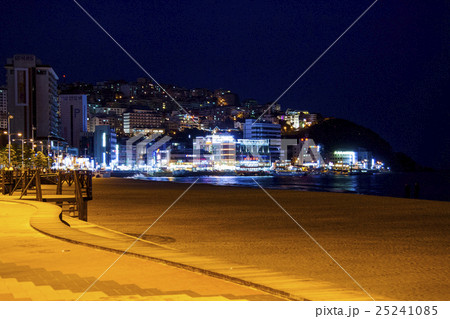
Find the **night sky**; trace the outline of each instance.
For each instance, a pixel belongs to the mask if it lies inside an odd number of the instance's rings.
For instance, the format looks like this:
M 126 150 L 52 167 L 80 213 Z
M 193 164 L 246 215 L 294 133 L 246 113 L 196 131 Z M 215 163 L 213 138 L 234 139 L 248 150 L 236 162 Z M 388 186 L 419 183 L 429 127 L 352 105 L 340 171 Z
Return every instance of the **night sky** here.
M 95 1 L 79 0 L 81 4 L 161 83 L 172 83 L 186 88 L 205 87 L 210 89 L 225 88 L 239 94 L 241 99 L 254 98 L 263 103 L 275 100 L 373 1 L 368 0 L 324 1 L 316 0 L 264 1 Z M 450 97 L 450 1 L 380 0 L 280 101 L 283 107 L 303 109 L 350 120 L 373 130 L 391 143 L 395 150 L 405 152 L 421 164 L 436 167 L 450 168 L 449 107 Z M 46 64 L 50 64 L 61 78 L 64 73 L 68 82 L 76 81 L 93 82 L 112 79 L 134 80 L 145 75 L 71 0 L 45 1 L 14 1 L 3 3 L 0 13 L 0 62 L 18 53 L 33 53 Z M 0 85 L 7 81 L 2 74 Z

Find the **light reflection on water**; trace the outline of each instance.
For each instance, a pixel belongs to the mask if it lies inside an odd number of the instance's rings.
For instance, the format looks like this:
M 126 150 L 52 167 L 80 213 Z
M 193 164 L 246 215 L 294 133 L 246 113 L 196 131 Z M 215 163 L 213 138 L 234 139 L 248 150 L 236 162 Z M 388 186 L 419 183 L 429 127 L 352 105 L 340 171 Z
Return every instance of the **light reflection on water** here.
M 419 183 L 419 199 L 428 199 L 450 201 L 450 193 L 446 190 L 450 189 L 450 172 L 427 172 L 425 173 L 393 173 L 369 175 L 318 175 L 296 176 L 201 176 L 179 177 L 155 177 L 139 178 L 152 181 L 156 181 L 186 183 L 192 183 L 198 178 L 198 183 L 209 184 L 223 186 L 234 186 L 258 188 L 258 185 L 252 180 L 255 179 L 263 188 L 276 189 L 286 189 L 308 191 L 320 191 L 344 193 L 351 193 L 386 196 L 400 197 L 404 197 L 405 193 L 405 184 L 409 184 L 412 190 L 415 183 Z

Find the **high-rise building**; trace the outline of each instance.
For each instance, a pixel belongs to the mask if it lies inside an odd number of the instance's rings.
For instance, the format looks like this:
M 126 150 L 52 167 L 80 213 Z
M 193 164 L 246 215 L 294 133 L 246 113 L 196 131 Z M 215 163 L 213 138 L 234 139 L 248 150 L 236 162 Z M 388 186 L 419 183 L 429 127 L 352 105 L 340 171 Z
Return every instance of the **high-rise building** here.
M 2 130 L 6 130 L 7 128 L 7 90 L 4 88 L 0 87 L 0 129 Z
M 15 117 L 11 122 L 11 132 L 16 133 L 21 132 L 25 138 L 49 139 L 59 138 L 60 134 L 59 129 L 59 111 L 58 106 L 57 83 L 58 77 L 51 66 L 42 64 L 34 55 L 18 54 L 13 57 L 8 59 L 5 68 L 7 72 L 8 112 Z
M 60 106 L 61 122 L 61 134 L 64 139 L 68 142 L 70 146 L 78 148 L 80 147 L 80 134 L 83 132 L 87 132 L 87 95 L 81 94 L 77 94 L 73 95 L 69 94 L 61 94 L 59 97 Z
M 244 126 L 244 133 L 243 135 L 244 139 L 270 139 L 270 146 L 271 162 L 279 161 L 281 153 L 281 127 L 279 124 L 275 124 L 261 121 L 257 122 L 253 119 L 246 119 Z

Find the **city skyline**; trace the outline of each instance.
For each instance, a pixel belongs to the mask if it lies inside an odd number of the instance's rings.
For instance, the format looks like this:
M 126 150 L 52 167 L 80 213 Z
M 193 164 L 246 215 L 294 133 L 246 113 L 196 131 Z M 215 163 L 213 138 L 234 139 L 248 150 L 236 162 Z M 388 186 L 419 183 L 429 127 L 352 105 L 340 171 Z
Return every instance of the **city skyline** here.
M 171 83 L 186 87 L 226 88 L 238 93 L 242 99 L 255 98 L 261 103 L 272 101 L 333 41 L 370 5 L 370 1 L 356 4 L 306 4 L 301 6 L 291 2 L 278 5 L 267 2 L 250 5 L 231 3 L 227 5 L 216 4 L 203 14 L 199 2 L 187 4 L 164 4 L 136 2 L 132 8 L 119 1 L 107 7 L 104 2 L 88 3 L 79 2 L 161 83 Z M 439 8 L 408 2 L 408 6 L 380 1 L 280 101 L 283 107 L 303 108 L 330 116 L 345 118 L 372 129 L 389 142 L 395 150 L 405 152 L 421 164 L 437 167 L 446 165 L 448 137 L 445 128 L 448 112 L 445 105 L 448 99 L 443 89 L 448 81 L 448 51 L 445 47 L 445 19 L 449 5 Z M 93 82 L 102 80 L 123 78 L 129 81 L 145 75 L 130 60 L 73 2 L 48 4 L 48 13 L 53 15 L 52 25 L 38 18 L 37 4 L 20 0 L 14 8 L 7 8 L 3 14 L 8 17 L 6 21 L 5 43 L 10 43 L 0 54 L 2 60 L 21 52 L 34 54 L 53 67 L 59 76 L 66 75 L 66 82 L 78 81 Z M 418 155 L 426 147 L 431 155 L 425 159 Z M 48 48 L 58 38 L 54 51 Z

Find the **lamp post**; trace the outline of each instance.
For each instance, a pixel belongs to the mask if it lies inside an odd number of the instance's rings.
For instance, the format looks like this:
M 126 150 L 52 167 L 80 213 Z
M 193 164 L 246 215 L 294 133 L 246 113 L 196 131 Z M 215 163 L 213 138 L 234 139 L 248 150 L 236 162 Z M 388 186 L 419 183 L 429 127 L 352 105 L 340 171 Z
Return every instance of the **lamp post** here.
M 8 115 L 7 122 L 8 141 L 8 164 L 10 168 L 11 166 L 11 141 L 10 124 L 10 120 L 14 118 L 14 116 L 12 115 Z
M 32 136 L 31 141 L 34 141 L 35 139 L 35 131 L 38 129 L 36 127 L 32 126 Z
M 50 162 L 50 152 L 51 148 L 50 141 L 50 135 L 46 136 L 48 137 L 47 144 L 47 155 L 48 167 L 49 171 L 51 169 Z
M 24 170 L 24 137 L 22 133 L 20 133 L 16 134 L 20 137 L 21 137 L 22 151 L 22 170 Z

